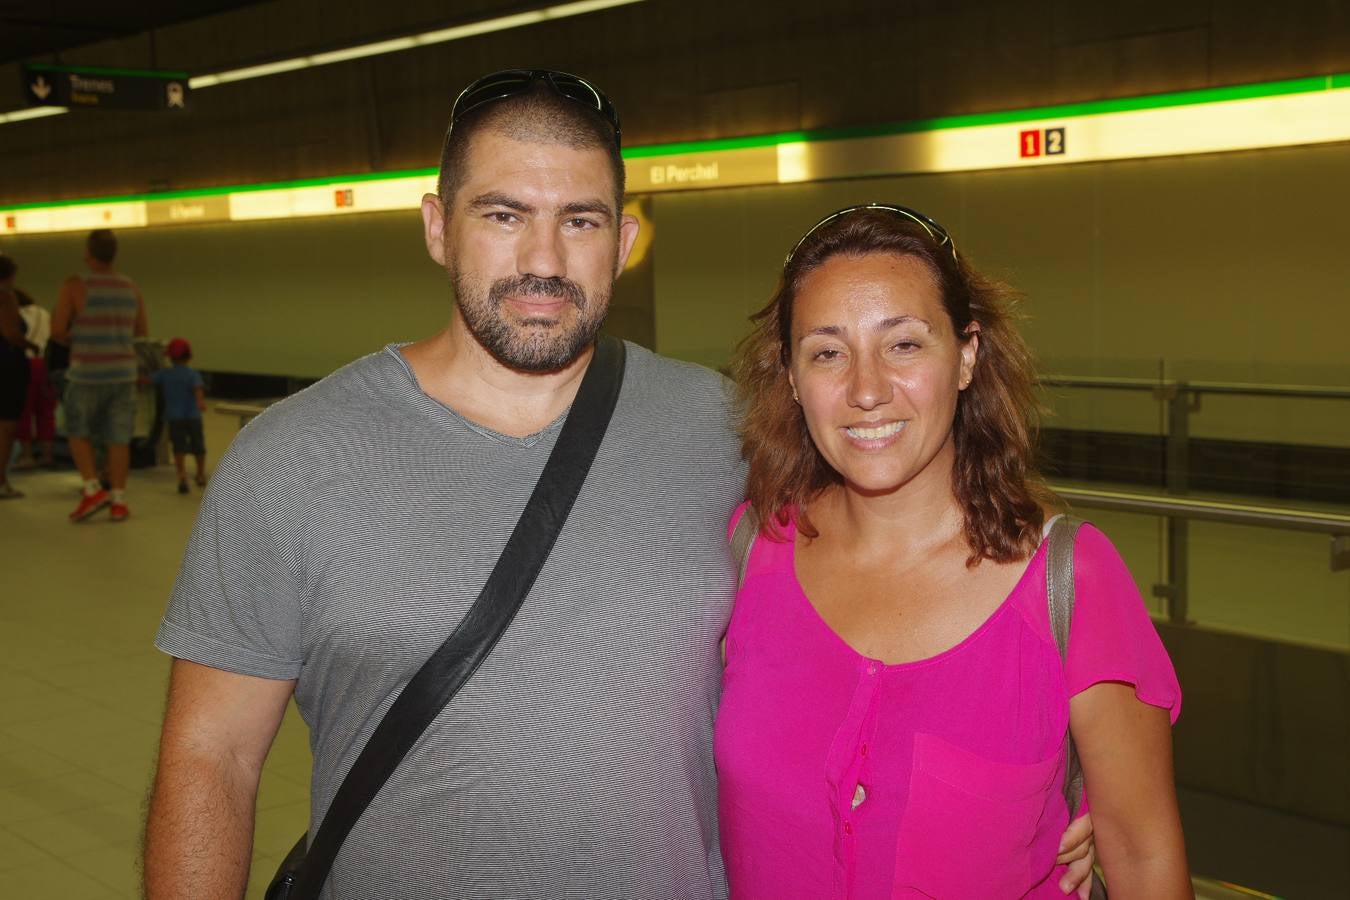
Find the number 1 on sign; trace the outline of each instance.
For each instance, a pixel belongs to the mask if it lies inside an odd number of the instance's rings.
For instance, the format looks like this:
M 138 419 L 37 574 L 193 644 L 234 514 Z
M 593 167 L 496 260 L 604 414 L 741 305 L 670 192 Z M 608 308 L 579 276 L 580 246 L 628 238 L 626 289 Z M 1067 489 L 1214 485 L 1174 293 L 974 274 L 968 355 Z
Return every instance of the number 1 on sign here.
M 1041 155 L 1041 132 L 1038 130 L 1025 130 L 1020 133 L 1021 142 L 1020 145 L 1020 154 L 1022 158 L 1033 157 L 1037 157 Z

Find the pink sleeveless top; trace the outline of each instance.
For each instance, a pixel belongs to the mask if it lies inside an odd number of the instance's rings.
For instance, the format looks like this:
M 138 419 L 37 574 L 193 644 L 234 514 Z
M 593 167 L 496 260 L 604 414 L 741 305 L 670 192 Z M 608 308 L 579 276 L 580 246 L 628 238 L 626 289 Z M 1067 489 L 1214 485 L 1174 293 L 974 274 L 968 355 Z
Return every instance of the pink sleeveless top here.
M 1064 869 L 1053 861 L 1069 816 L 1062 792 L 1069 697 L 1103 680 L 1129 683 L 1144 703 L 1167 708 L 1174 723 L 1181 704 L 1175 673 L 1126 566 L 1104 534 L 1089 525 L 1080 529 L 1075 550 L 1076 603 L 1066 663 L 1062 664 L 1048 622 L 1043 545 L 1005 601 L 978 629 L 954 647 L 928 659 L 890 666 L 858 654 L 822 621 L 794 576 L 794 527 L 789 525 L 785 544 L 757 537 L 727 632 L 724 687 L 715 733 L 722 850 L 733 898 L 781 900 L 839 898 L 1063 898 L 1056 884 Z

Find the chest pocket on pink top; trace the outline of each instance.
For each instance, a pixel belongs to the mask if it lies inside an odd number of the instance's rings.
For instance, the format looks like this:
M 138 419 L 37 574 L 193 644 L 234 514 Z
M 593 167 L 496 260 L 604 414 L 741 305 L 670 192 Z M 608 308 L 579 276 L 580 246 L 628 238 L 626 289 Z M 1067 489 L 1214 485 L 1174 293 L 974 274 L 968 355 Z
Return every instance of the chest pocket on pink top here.
M 931 897 L 954 900 L 1021 897 L 1050 873 L 1051 867 L 1030 859 L 1040 823 L 1058 783 L 1061 761 L 1059 753 L 1033 764 L 1021 765 L 990 761 L 933 734 L 916 733 L 909 799 L 898 834 L 893 898 Z

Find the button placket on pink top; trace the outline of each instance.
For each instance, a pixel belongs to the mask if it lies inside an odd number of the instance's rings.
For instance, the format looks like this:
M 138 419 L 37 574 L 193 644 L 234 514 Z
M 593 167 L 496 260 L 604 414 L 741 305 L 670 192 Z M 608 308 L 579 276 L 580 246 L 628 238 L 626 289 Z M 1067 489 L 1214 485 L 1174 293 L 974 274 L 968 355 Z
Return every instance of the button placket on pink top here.
M 854 802 L 875 726 L 879 692 L 885 666 L 880 661 L 858 656 L 856 685 L 848 712 L 836 733 L 826 759 L 825 778 L 830 809 L 835 822 L 834 850 L 836 862 L 832 892 L 837 899 L 852 896 L 856 857 L 854 824 L 862 805 L 855 809 Z

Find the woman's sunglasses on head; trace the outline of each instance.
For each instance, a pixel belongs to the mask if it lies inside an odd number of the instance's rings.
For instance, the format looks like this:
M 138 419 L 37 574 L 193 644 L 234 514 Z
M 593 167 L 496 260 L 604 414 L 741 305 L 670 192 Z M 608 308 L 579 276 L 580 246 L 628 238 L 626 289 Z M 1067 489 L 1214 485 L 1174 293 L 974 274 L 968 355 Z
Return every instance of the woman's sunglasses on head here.
M 957 258 L 954 242 L 946 229 L 932 218 L 916 210 L 903 206 L 873 203 L 855 205 L 839 210 L 824 217 L 809 229 L 786 256 L 784 266 L 789 264 L 808 238 L 824 226 L 842 217 L 856 213 L 873 211 L 891 214 L 896 218 L 913 222 L 920 226 L 938 245 L 948 247 L 954 260 Z

